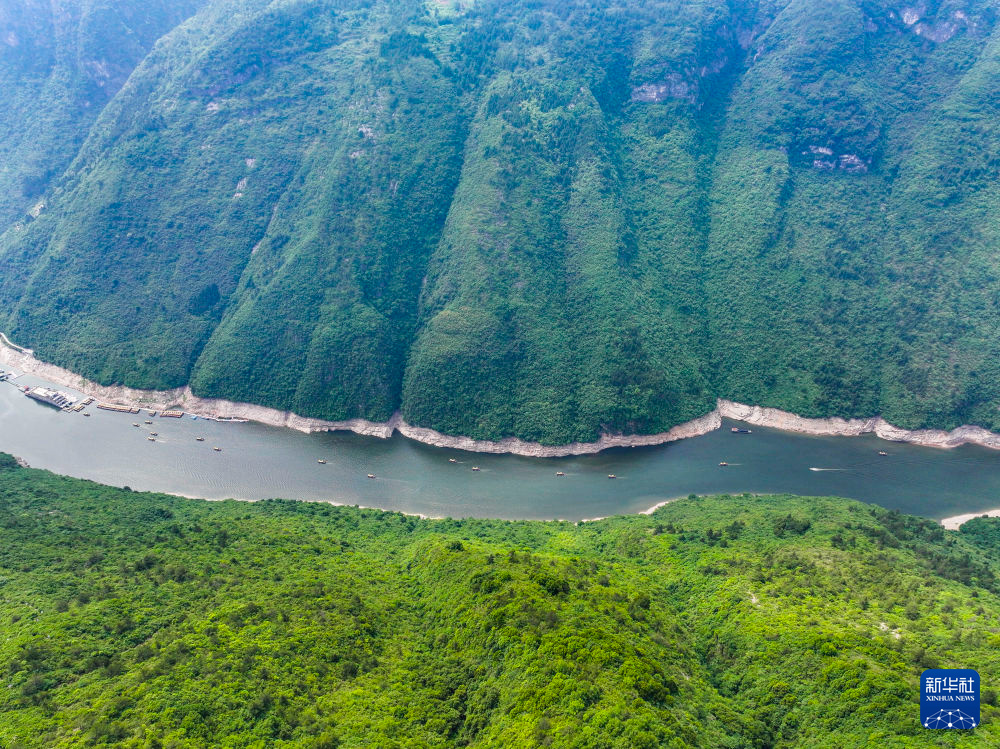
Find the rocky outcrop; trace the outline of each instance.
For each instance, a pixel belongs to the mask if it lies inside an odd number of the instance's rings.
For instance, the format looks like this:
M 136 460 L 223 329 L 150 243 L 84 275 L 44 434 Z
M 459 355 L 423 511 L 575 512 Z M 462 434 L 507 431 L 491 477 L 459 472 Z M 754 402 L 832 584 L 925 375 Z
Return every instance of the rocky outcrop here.
M 632 102 L 660 103 L 668 99 L 682 99 L 694 102 L 695 94 L 691 86 L 678 74 L 669 74 L 664 81 L 647 83 L 634 87 L 631 92 L 631 98 Z
M 817 170 L 828 171 L 839 169 L 851 174 L 862 174 L 867 173 L 872 158 L 864 158 L 852 153 L 835 154 L 834 149 L 824 146 L 810 145 L 800 153 L 808 159 L 812 159 L 811 166 Z
M 947 18 L 932 22 L 924 20 L 928 8 L 922 3 L 914 6 L 902 8 L 900 12 L 900 18 L 905 26 L 912 29 L 916 35 L 939 43 L 948 42 L 961 28 L 970 28 L 975 31 L 976 23 L 970 24 L 969 16 L 962 10 L 954 10 Z

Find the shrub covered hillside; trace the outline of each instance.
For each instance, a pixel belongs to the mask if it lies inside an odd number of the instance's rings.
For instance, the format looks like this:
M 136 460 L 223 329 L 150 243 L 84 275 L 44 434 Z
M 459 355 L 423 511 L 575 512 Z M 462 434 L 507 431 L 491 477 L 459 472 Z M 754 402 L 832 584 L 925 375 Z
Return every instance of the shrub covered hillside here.
M 396 514 L 293 501 L 209 502 L 130 492 L 18 467 L 4 457 L 0 480 L 0 732 L 3 747 L 536 747 L 859 747 L 996 746 L 1000 741 L 995 689 L 1000 672 L 1000 521 L 974 520 L 956 534 L 926 521 L 839 499 L 735 496 L 683 499 L 649 515 L 583 524 L 419 519 Z M 985 684 L 982 726 L 974 731 L 932 732 L 919 727 L 918 675 L 934 665 L 978 668 Z
M 398 409 L 410 423 L 480 438 L 515 436 L 550 443 L 595 439 L 601 431 L 654 432 L 707 412 L 720 396 L 816 416 L 883 416 L 904 427 L 1000 426 L 1000 281 L 995 250 L 1000 240 L 1000 32 L 989 0 L 903 3 L 886 0 L 202 0 L 165 4 L 13 1 L 0 8 L 0 287 L 0 329 L 41 356 L 104 383 L 160 388 L 189 384 L 200 395 L 250 401 L 317 417 L 385 419 Z

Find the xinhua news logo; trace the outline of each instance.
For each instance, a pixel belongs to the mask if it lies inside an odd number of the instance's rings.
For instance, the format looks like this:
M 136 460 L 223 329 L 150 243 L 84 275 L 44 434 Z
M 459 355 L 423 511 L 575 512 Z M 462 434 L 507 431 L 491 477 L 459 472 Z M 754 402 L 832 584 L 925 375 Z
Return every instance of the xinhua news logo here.
M 980 724 L 980 679 L 977 671 L 970 669 L 928 669 L 921 674 L 921 696 L 920 705 L 922 726 L 929 729 L 972 729 Z

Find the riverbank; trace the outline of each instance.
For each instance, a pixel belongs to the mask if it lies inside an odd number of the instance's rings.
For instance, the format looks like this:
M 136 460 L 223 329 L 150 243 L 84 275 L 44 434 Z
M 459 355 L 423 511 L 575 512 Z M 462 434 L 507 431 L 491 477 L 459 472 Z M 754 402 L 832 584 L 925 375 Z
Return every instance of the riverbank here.
M 594 454 L 613 447 L 653 446 L 702 435 L 720 428 L 724 418 L 759 426 L 819 436 L 856 436 L 872 433 L 882 439 L 938 448 L 952 448 L 967 443 L 1000 450 L 1000 435 L 977 426 L 965 425 L 952 430 L 906 430 L 890 424 L 880 417 L 864 419 L 808 418 L 774 408 L 749 405 L 723 399 L 718 399 L 716 408 L 709 413 L 660 433 L 647 435 L 604 434 L 595 442 L 551 446 L 510 437 L 496 442 L 443 434 L 433 429 L 407 424 L 398 413 L 385 422 L 374 422 L 363 419 L 336 421 L 318 419 L 259 405 L 197 396 L 187 387 L 161 391 L 100 385 L 66 369 L 37 359 L 31 351 L 15 345 L 4 335 L 0 335 L 0 364 L 82 392 L 104 402 L 161 410 L 175 408 L 193 414 L 214 418 L 250 420 L 273 426 L 289 428 L 304 432 L 345 431 L 387 439 L 397 432 L 410 439 L 433 446 L 483 453 L 520 455 L 530 457 L 561 457 Z

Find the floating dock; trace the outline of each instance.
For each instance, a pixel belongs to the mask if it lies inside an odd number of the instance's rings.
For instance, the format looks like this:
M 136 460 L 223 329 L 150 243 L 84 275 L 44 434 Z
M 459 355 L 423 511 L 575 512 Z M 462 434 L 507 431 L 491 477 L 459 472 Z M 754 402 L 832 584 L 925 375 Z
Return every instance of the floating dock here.
M 107 410 L 122 413 L 126 413 L 135 414 L 139 413 L 140 409 L 136 407 L 112 404 L 101 403 L 97 404 L 97 409 Z
M 165 410 L 160 413 L 160 417 L 171 418 L 180 418 L 184 416 L 184 412 L 179 410 Z

